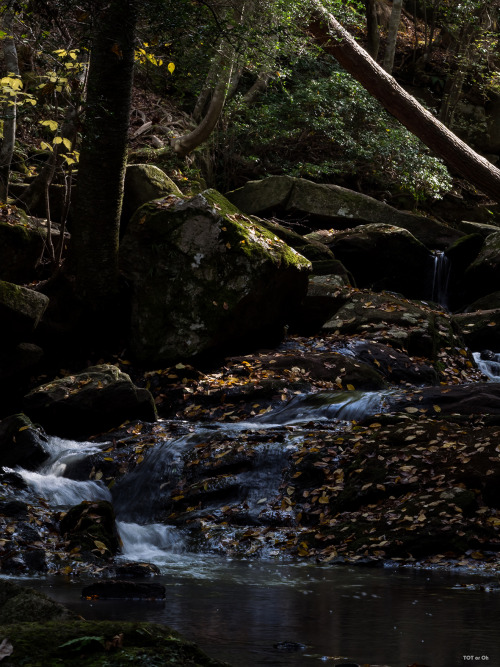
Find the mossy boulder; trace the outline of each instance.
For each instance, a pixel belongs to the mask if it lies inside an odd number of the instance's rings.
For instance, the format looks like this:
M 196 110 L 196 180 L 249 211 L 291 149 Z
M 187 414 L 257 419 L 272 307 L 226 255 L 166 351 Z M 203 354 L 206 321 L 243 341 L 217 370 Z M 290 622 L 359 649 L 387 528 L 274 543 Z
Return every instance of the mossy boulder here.
M 319 226 L 325 225 L 339 229 L 367 223 L 381 223 L 393 225 L 409 230 L 413 235 L 430 248 L 443 249 L 463 233 L 439 222 L 399 210 L 368 196 L 339 186 L 327 184 L 318 184 L 308 180 L 286 176 L 273 176 L 259 181 L 250 181 L 237 190 L 227 193 L 226 197 L 243 212 L 249 214 L 282 213 L 304 216 L 308 216 L 309 221 Z
M 124 194 L 121 221 L 121 231 L 122 235 L 130 219 L 137 209 L 144 204 L 150 201 L 164 197 L 170 194 L 181 195 L 181 192 L 177 186 L 159 167 L 149 164 L 135 164 L 127 166 L 124 185 Z
M 33 667 L 62 667 L 69 665 L 76 667 L 121 667 L 130 664 L 140 667 L 162 667 L 169 664 L 178 667 L 228 667 L 228 665 L 209 657 L 193 643 L 185 640 L 176 632 L 161 624 L 114 621 L 59 620 L 46 622 L 31 623 L 27 622 L 0 626 L 2 637 L 8 638 L 8 643 L 12 648 L 12 654 L 5 658 L 5 667 L 23 665 Z
M 132 287 L 132 307 L 130 340 L 133 352 L 139 360 L 149 363 L 163 363 L 226 347 L 242 348 L 276 340 L 294 309 L 306 292 L 310 262 L 291 248 L 256 219 L 245 216 L 214 190 L 207 190 L 189 200 L 171 195 L 143 206 L 131 220 L 120 249 L 121 270 Z
M 49 457 L 47 446 L 48 438 L 41 428 L 32 423 L 30 419 L 24 414 L 16 414 L 3 419 L 0 423 L 0 466 L 14 467 L 19 466 L 29 470 L 34 470 Z
M 32 589 L 21 586 L 11 581 L 0 579 L 0 624 L 13 623 L 25 623 L 50 621 L 58 619 L 70 619 L 76 616 L 62 605 L 51 599 L 42 593 Z
M 385 224 L 378 223 L 360 226 L 353 229 L 339 232 L 332 235 L 328 243 L 335 255 L 352 274 L 358 287 L 367 287 L 397 291 L 410 298 L 425 298 L 430 296 L 433 258 L 429 250 L 405 229 Z
M 129 376 L 113 365 L 103 364 L 91 367 L 81 373 L 60 378 L 35 388 L 24 397 L 25 412 L 38 422 L 50 433 L 68 438 L 83 439 L 118 426 L 126 420 L 139 419 L 153 422 L 156 418 L 156 411 L 153 398 L 147 389 L 136 387 Z
M 2 330 L 0 334 L 0 339 L 18 341 L 30 335 L 39 323 L 49 303 L 48 297 L 38 292 L 6 281 L 0 281 L 0 316 L 2 323 Z

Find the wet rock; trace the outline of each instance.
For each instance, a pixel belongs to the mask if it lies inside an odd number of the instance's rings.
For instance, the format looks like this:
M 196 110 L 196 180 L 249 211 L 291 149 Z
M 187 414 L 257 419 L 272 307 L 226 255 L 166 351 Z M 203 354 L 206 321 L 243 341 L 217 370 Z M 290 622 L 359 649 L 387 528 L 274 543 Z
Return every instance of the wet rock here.
M 322 327 L 323 334 L 359 335 L 366 339 L 390 345 L 411 355 L 423 356 L 432 361 L 436 360 L 438 352 L 444 347 L 460 349 L 464 347 L 463 341 L 454 329 L 450 316 L 434 309 L 422 302 L 413 301 L 385 292 L 379 294 L 366 290 L 353 291 L 339 290 L 338 299 L 348 297 L 344 303 Z
M 153 399 L 149 391 L 135 386 L 128 375 L 122 372 L 116 366 L 105 364 L 97 366 L 90 367 L 84 372 L 58 379 L 33 389 L 24 399 L 25 411 L 34 419 L 42 424 L 47 431 L 62 437 L 81 439 L 118 426 L 126 420 L 137 419 L 153 421 L 157 418 Z
M 60 524 L 60 532 L 69 543 L 69 551 L 74 549 L 83 554 L 90 554 L 96 558 L 109 559 L 117 553 L 120 547 L 120 539 L 116 527 L 114 510 L 110 502 L 104 501 L 89 502 L 85 501 L 70 509 L 62 518 Z
M 40 427 L 33 424 L 25 414 L 15 414 L 0 421 L 0 466 L 13 467 L 20 466 L 29 470 L 34 470 L 48 458 L 47 437 Z
M 259 344 L 273 344 L 283 337 L 283 327 L 287 322 L 290 314 L 305 294 L 310 263 L 257 221 L 244 215 L 214 190 L 208 190 L 189 200 L 172 196 L 145 206 L 132 220 L 120 248 L 121 265 L 123 273 L 132 286 L 131 345 L 136 358 L 149 363 L 165 363 L 230 347 L 242 349 Z
M 152 583 L 142 583 L 120 580 L 107 580 L 94 583 L 83 588 L 82 593 L 82 597 L 88 599 L 132 599 L 163 600 L 166 596 L 166 590 L 164 585 Z
M 417 409 L 420 413 L 436 414 L 479 415 L 500 415 L 500 383 L 478 383 L 476 384 L 453 385 L 434 387 L 424 387 L 407 394 L 391 402 L 390 412 L 407 411 Z
M 139 562 L 128 562 L 128 563 L 115 564 L 113 577 L 121 579 L 126 578 L 126 579 L 131 578 L 131 579 L 156 576 L 160 574 L 160 569 L 155 565 L 151 563 Z
M 488 349 L 496 352 L 500 352 L 500 307 L 492 310 L 483 310 L 462 314 L 458 314 L 453 317 L 454 321 L 460 329 L 468 347 L 473 350 L 479 350 Z
M 412 358 L 406 354 L 387 345 L 368 341 L 355 341 L 352 345 L 352 351 L 356 358 L 365 363 L 372 365 L 388 380 L 394 383 L 427 384 L 438 384 L 438 375 L 434 368 L 420 359 Z
M 26 519 L 28 516 L 28 507 L 25 501 L 15 499 L 10 500 L 4 500 L 0 501 L 0 515 L 14 519 Z

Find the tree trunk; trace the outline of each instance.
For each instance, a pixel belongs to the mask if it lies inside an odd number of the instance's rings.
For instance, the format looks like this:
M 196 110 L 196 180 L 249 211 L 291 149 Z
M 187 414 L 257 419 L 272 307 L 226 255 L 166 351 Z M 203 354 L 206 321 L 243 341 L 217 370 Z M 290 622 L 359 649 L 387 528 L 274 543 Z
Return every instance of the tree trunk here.
M 366 90 L 380 101 L 382 105 L 410 131 L 418 137 L 435 153 L 472 184 L 496 201 L 500 202 L 500 171 L 487 160 L 479 155 L 450 131 L 400 86 L 396 82 L 393 77 L 383 70 L 323 6 L 320 0 L 309 0 L 316 23 L 310 27 L 315 37 L 328 52 L 332 54 L 345 69 L 364 86 Z
M 12 99 L 13 104 L 9 106 L 4 103 L 4 113 L 3 136 L 0 151 L 0 201 L 7 202 L 8 194 L 9 178 L 15 143 L 17 118 L 17 109 L 16 98 Z M 3 39 L 3 51 L 6 74 L 13 74 L 18 78 L 20 74 L 16 47 L 13 35 L 13 26 L 14 14 L 12 10 L 7 9 L 3 11 L 2 22 L 2 26 L 6 35 Z
M 380 35 L 377 12 L 376 0 L 365 0 L 365 5 L 367 26 L 368 46 L 368 52 L 373 59 L 376 60 L 378 55 L 380 42 Z
M 391 13 L 388 30 L 388 34 L 383 62 L 383 68 L 391 75 L 393 68 L 397 40 L 397 36 L 401 20 L 402 0 L 393 0 L 392 12 Z
M 134 60 L 134 42 L 137 7 L 137 0 L 110 0 L 99 15 L 96 25 L 89 66 L 87 99 L 84 108 L 85 118 L 81 153 L 78 171 L 77 190 L 72 230 L 70 264 L 66 270 L 73 276 L 77 295 L 94 312 L 102 311 L 111 303 L 118 289 L 118 254 L 119 228 L 124 182 Z

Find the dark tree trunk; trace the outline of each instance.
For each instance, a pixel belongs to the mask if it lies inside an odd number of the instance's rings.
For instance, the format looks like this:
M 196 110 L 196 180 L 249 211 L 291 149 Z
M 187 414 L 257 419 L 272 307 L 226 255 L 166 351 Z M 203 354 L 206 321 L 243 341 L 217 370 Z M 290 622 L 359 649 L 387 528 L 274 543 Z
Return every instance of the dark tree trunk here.
M 77 295 L 93 311 L 103 311 L 111 303 L 118 290 L 118 258 L 119 226 L 123 193 L 134 59 L 134 42 L 137 6 L 136 0 L 111 0 L 98 15 L 95 28 L 96 33 L 92 45 L 89 67 L 87 99 L 84 108 L 85 115 L 82 146 L 78 173 L 76 198 L 72 232 L 70 262 L 66 272 L 73 276 Z
M 17 110 L 16 99 L 11 106 L 4 104 L 4 114 L 3 137 L 0 150 L 0 201 L 7 202 L 10 172 L 15 143 L 17 118 Z M 13 34 L 14 12 L 9 9 L 4 9 L 2 20 L 2 26 L 7 34 L 3 39 L 3 52 L 4 58 L 5 74 L 13 74 L 19 78 L 19 69 L 16 46 Z
M 363 85 L 366 90 L 380 101 L 382 105 L 410 131 L 418 137 L 436 154 L 446 161 L 448 165 L 480 190 L 496 201 L 500 203 L 500 171 L 449 130 L 411 96 L 388 74 L 384 71 L 323 6 L 319 0 L 309 0 L 316 23 L 310 27 L 315 37 L 337 60 L 347 71 Z
M 376 0 L 365 0 L 366 17 L 367 25 L 368 47 L 368 51 L 371 57 L 376 60 L 378 55 L 380 43 L 380 35 L 377 12 Z

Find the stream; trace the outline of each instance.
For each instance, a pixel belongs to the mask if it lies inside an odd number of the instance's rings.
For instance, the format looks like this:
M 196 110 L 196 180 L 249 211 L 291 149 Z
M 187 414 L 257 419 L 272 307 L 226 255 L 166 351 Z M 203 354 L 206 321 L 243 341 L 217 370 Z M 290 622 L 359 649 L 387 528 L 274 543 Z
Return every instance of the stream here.
M 26 482 L 54 507 L 65 509 L 84 500 L 111 500 L 116 508 L 118 529 L 123 543 L 121 560 L 156 563 L 161 573 L 154 581 L 166 585 L 166 601 L 81 600 L 81 591 L 86 577 L 76 581 L 57 577 L 21 579 L 89 619 L 144 620 L 167 624 L 198 643 L 210 655 L 241 667 L 268 665 L 305 665 L 320 662 L 335 665 L 378 664 L 392 667 L 419 664 L 434 667 L 452 667 L 469 663 L 500 665 L 497 619 L 500 615 L 500 595 L 494 579 L 468 572 L 418 571 L 403 567 L 369 568 L 281 562 L 267 558 L 256 560 L 234 560 L 191 551 L 184 529 L 158 522 L 159 502 L 182 474 L 182 455 L 185 449 L 216 435 L 236 438 L 242 434 L 258 434 L 261 440 L 256 469 L 240 476 L 241 494 L 248 505 L 248 517 L 257 516 L 262 500 L 278 492 L 284 452 L 294 449 L 312 421 L 351 420 L 382 411 L 387 392 L 336 392 L 319 401 L 313 396 L 298 396 L 282 407 L 243 423 L 195 426 L 186 436 L 161 438 L 140 465 L 109 490 L 102 481 L 71 479 L 71 474 L 81 461 L 108 446 L 50 438 L 51 458 L 38 472 L 19 470 Z M 476 359 L 492 380 L 497 380 L 500 367 L 500 354 L 486 359 L 477 354 Z M 282 428 L 285 435 L 278 441 L 266 441 L 265 433 Z

